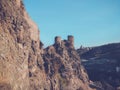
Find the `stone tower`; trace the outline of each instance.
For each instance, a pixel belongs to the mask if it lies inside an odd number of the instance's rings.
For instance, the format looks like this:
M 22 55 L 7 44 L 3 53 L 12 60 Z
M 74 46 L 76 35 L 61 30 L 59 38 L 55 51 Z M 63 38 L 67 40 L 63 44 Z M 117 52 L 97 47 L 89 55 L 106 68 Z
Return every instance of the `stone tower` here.
M 68 36 L 68 41 L 71 46 L 74 46 L 74 37 L 71 35 Z
M 60 36 L 56 36 L 55 39 L 55 44 L 57 44 L 61 45 L 61 37 Z

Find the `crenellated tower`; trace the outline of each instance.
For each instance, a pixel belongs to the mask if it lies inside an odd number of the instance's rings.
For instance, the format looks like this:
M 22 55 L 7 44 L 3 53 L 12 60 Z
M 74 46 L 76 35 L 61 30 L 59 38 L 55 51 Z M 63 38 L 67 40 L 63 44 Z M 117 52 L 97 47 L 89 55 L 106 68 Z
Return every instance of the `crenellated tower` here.
M 55 39 L 55 44 L 60 45 L 61 45 L 61 37 L 60 36 L 56 36 Z
M 68 42 L 70 45 L 70 46 L 74 47 L 74 37 L 72 35 L 68 35 Z

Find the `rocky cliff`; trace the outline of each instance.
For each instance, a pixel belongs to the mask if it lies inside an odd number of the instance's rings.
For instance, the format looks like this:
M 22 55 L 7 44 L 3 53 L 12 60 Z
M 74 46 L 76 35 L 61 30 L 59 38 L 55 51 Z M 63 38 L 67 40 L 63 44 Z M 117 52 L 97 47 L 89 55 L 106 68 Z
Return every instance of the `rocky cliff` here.
M 68 36 L 68 40 L 61 40 L 60 36 L 55 38 L 55 43 L 52 45 L 48 47 L 44 50 L 43 58 L 45 63 L 44 64 L 46 73 L 48 76 L 48 80 L 50 81 L 51 85 L 51 90 L 90 90 L 89 86 L 88 88 L 89 80 L 85 70 L 81 64 L 80 59 L 73 45 L 74 45 L 74 40 L 73 36 Z
M 0 87 L 1 89 L 0 90 L 29 90 L 29 86 L 31 90 L 36 90 L 38 86 L 40 90 L 41 89 L 44 88 L 45 77 L 45 73 L 43 67 L 43 62 L 40 53 L 40 47 L 39 32 L 37 26 L 34 24 L 25 11 L 25 9 L 21 0 L 0 0 Z
M 55 43 L 55 44 L 45 49 L 41 49 L 42 45 L 39 38 L 39 32 L 38 28 L 35 24 L 29 17 L 25 10 L 24 6 L 21 0 L 0 0 L 0 90 L 92 90 L 89 86 L 89 80 L 85 71 L 81 64 L 80 60 L 74 48 L 73 43 L 74 45 L 73 40 L 74 40 L 72 36 L 69 36 L 68 40 L 62 41 L 61 42 L 60 38 L 56 38 Z

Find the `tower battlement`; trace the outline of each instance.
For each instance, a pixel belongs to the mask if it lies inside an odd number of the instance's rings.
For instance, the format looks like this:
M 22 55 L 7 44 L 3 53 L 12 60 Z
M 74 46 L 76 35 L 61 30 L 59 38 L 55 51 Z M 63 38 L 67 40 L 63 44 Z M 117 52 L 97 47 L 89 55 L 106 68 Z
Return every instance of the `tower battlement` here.
M 74 36 L 70 35 L 68 35 L 68 41 L 73 47 L 74 45 Z
M 60 36 L 56 36 L 55 39 L 55 44 L 61 44 L 61 37 Z

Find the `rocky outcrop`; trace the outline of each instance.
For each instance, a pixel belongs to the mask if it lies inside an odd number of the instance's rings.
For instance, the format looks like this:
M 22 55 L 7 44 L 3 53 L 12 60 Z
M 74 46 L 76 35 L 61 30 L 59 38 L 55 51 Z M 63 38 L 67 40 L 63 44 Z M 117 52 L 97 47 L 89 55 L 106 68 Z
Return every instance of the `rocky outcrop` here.
M 43 45 L 39 38 L 39 31 L 37 27 L 33 21 L 31 20 L 26 12 L 23 4 L 21 0 L 0 0 L 0 90 L 92 90 L 89 86 L 89 80 L 84 68 L 82 66 L 78 55 L 74 48 L 74 37 L 72 36 L 68 36 L 68 40 L 61 41 L 61 37 L 56 37 L 55 42 L 55 44 L 43 50 L 42 45 Z
M 55 43 L 52 45 L 48 47 L 44 50 L 43 58 L 45 63 L 44 63 L 46 74 L 48 75 L 47 79 L 49 80 L 51 86 L 51 90 L 91 90 L 89 86 L 88 87 L 89 83 L 89 80 L 85 70 L 81 64 L 80 59 L 73 45 L 74 45 L 74 37 L 72 36 L 68 36 L 68 40 L 61 40 L 60 36 L 55 38 Z

